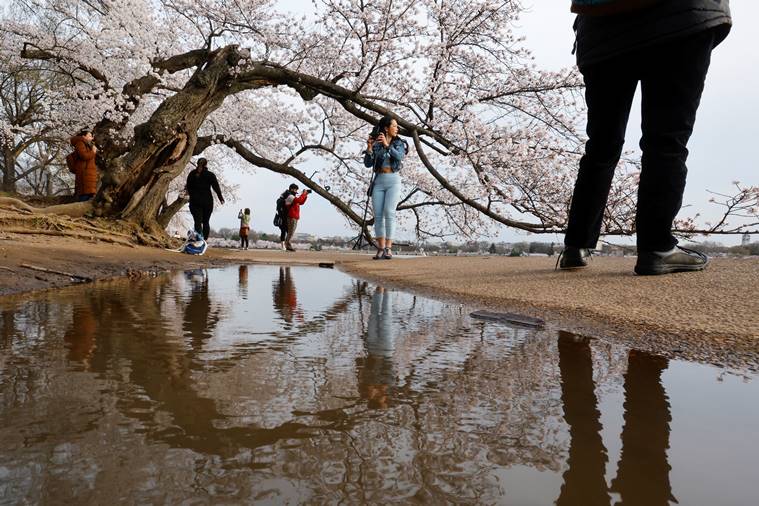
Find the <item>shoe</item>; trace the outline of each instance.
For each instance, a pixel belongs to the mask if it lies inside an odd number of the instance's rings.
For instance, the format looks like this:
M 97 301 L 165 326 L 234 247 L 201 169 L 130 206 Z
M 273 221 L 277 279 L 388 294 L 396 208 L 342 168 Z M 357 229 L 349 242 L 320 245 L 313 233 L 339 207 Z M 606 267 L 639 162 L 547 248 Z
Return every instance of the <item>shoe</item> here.
M 284 251 L 286 250 L 286 247 L 285 242 L 281 242 L 281 250 Z
M 385 259 L 389 260 L 393 258 L 393 255 L 390 249 L 391 248 L 384 248 L 383 254 L 382 258 Z
M 289 251 L 293 252 L 297 250 L 296 249 L 292 247 L 287 247 L 286 250 Z
M 591 250 L 587 248 L 579 248 L 568 246 L 559 254 L 556 268 L 565 270 L 583 268 L 588 266 L 588 258 L 591 258 Z
M 384 249 L 378 249 L 376 254 L 371 258 L 374 260 L 378 260 L 383 258 L 384 256 Z
M 702 270 L 709 264 L 709 260 L 708 256 L 700 252 L 677 246 L 677 250 L 665 256 L 662 256 L 653 252 L 639 251 L 635 268 L 635 273 L 639 275 L 658 275 L 677 272 L 694 271 Z

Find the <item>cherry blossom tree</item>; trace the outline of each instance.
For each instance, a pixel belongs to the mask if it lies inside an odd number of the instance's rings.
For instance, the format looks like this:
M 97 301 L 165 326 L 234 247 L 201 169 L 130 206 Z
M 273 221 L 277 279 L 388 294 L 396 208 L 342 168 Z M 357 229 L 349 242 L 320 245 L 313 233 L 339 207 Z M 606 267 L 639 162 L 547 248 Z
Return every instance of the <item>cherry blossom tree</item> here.
M 93 203 L 70 205 L 61 212 L 83 212 L 130 221 L 157 235 L 182 204 L 171 184 L 196 156 L 213 147 L 214 157 L 238 156 L 254 167 L 292 176 L 331 202 L 345 217 L 368 230 L 361 217 L 369 176 L 359 154 L 370 128 L 383 114 L 393 114 L 411 148 L 403 169 L 404 189 L 399 207 L 401 219 L 421 237 L 451 233 L 470 236 L 491 232 L 501 225 L 538 233 L 563 231 L 578 161 L 584 141 L 579 129 L 582 120 L 581 81 L 576 71 L 547 72 L 536 69 L 524 44 L 511 30 L 522 8 L 517 0 L 318 0 L 303 18 L 280 12 L 270 0 L 15 0 L 1 25 L 4 55 L 43 66 L 49 73 L 66 78 L 65 99 L 49 104 L 51 118 L 76 118 L 81 126 L 93 125 L 102 160 L 102 185 Z M 611 192 L 604 232 L 619 234 L 633 233 L 637 161 L 624 159 Z M 729 209 L 721 225 L 709 227 L 687 217 L 676 225 L 683 232 L 731 232 L 758 225 L 756 187 L 741 187 L 740 201 L 741 225 L 728 225 Z

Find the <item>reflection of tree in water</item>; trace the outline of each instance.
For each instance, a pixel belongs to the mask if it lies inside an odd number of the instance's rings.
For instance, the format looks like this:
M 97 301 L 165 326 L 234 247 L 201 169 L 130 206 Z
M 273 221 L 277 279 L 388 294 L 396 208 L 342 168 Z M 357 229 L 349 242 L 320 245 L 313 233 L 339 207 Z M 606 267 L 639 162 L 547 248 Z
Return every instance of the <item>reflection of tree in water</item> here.
M 583 340 L 560 339 L 557 365 L 555 341 L 545 335 L 471 323 L 449 307 L 424 303 L 402 294 L 375 289 L 367 308 L 361 303 L 367 293 L 361 281 L 323 313 L 302 323 L 293 318 L 286 349 L 273 347 L 274 339 L 260 349 L 242 349 L 226 355 L 223 361 L 202 353 L 204 344 L 223 316 L 209 291 L 208 280 L 199 276 L 188 293 L 181 292 L 172 278 L 164 277 L 140 283 L 139 289 L 103 288 L 89 302 L 98 335 L 90 359 L 92 371 L 114 383 L 100 395 L 135 422 L 148 441 L 142 459 L 169 445 L 192 467 L 196 481 L 238 489 L 240 482 L 250 483 L 256 467 L 307 489 L 312 502 L 410 501 L 410 494 L 432 503 L 469 501 L 494 504 L 504 492 L 488 478 L 492 471 L 519 464 L 556 471 L 561 470 L 567 441 L 560 439 L 562 417 L 569 425 L 572 438 L 560 504 L 570 504 L 570 497 L 608 498 L 602 476 L 605 459 L 593 382 L 590 344 Z M 625 501 L 627 486 L 637 486 L 639 495 L 647 492 L 626 469 L 643 458 L 626 449 L 647 430 L 660 432 L 658 418 L 648 419 L 647 426 L 635 423 L 634 385 L 648 398 L 657 396 L 658 375 L 645 368 L 634 374 L 632 355 L 625 385 L 627 395 L 623 454 L 616 486 Z M 296 357 L 299 340 L 319 341 L 317 356 Z M 278 412 L 275 423 L 260 424 L 262 412 Z M 242 403 L 227 390 L 255 397 L 256 403 Z M 163 484 L 171 482 L 158 468 L 150 479 Z M 292 282 L 284 270 L 279 272 L 283 287 Z M 43 429 L 54 435 L 58 427 L 50 421 Z M 297 377 L 277 374 L 285 369 L 300 373 Z M 272 386 L 270 392 L 258 394 L 259 385 Z M 578 488 L 586 487 L 585 495 L 569 494 Z M 83 478 L 72 470 L 70 480 Z

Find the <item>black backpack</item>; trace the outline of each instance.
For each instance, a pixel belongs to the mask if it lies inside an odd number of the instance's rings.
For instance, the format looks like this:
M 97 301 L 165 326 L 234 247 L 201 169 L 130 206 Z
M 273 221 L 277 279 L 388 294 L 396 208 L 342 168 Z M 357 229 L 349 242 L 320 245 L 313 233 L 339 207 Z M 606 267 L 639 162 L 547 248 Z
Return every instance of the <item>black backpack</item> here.
M 273 220 L 273 225 L 280 228 L 284 226 L 286 223 L 287 208 L 286 201 L 289 191 L 285 191 L 276 201 L 276 207 L 275 216 Z

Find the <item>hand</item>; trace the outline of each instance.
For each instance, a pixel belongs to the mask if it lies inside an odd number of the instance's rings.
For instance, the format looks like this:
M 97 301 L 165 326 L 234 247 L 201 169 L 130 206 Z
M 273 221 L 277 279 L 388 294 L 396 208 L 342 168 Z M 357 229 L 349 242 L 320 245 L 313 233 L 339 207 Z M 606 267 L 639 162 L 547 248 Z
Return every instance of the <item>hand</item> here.
M 96 145 L 95 147 L 94 143 L 92 147 L 93 153 L 97 153 L 97 150 L 98 152 Z
M 372 151 L 374 140 L 374 138 L 370 136 L 367 140 L 367 151 L 370 152 Z
M 380 133 L 377 138 L 377 142 L 381 142 L 385 147 L 388 147 L 389 145 L 385 136 L 383 133 Z

